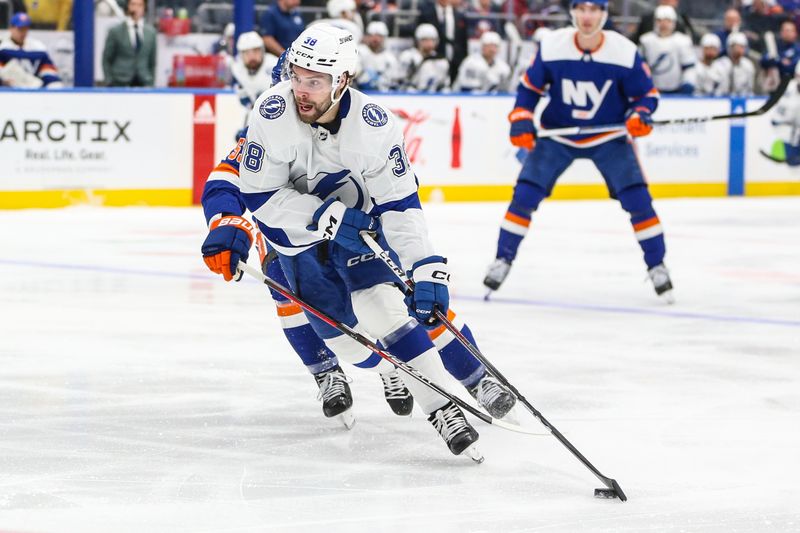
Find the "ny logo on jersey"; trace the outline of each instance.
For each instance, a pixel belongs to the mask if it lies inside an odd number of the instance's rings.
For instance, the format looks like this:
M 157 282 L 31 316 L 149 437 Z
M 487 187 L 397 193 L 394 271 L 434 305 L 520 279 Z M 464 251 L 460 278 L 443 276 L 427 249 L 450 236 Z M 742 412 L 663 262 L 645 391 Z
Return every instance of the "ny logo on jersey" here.
M 575 81 L 564 78 L 562 81 L 562 97 L 564 105 L 569 105 L 580 108 L 591 107 L 589 110 L 572 109 L 572 118 L 583 120 L 590 120 L 594 118 L 609 90 L 612 84 L 612 80 L 606 80 L 601 90 L 598 88 L 593 81 Z

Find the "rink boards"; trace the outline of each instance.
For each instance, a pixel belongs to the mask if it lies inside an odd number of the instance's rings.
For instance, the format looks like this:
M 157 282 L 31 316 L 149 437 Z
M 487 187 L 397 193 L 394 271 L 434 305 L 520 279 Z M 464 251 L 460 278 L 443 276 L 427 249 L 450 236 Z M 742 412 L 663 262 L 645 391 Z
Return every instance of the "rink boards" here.
M 0 208 L 57 207 L 76 204 L 185 206 L 197 201 L 208 171 L 233 148 L 235 132 L 244 125 L 245 115 L 235 95 L 231 92 L 156 90 L 65 90 L 48 92 L 2 91 L 3 111 L 0 120 Z M 512 96 L 453 96 L 400 94 L 375 96 L 378 101 L 394 112 L 403 123 L 407 152 L 420 182 L 423 200 L 466 201 L 509 200 L 522 155 L 508 142 L 506 116 L 513 104 Z M 737 121 L 721 121 L 658 128 L 652 135 L 637 141 L 637 151 L 655 197 L 703 197 L 733 195 L 773 195 L 800 194 L 800 171 L 758 155 L 784 133 L 773 128 L 767 116 Z M 704 116 L 758 108 L 764 100 L 664 98 L 655 118 Z M 578 160 L 566 171 L 554 193 L 555 198 L 576 199 L 608 197 L 602 178 L 590 162 Z

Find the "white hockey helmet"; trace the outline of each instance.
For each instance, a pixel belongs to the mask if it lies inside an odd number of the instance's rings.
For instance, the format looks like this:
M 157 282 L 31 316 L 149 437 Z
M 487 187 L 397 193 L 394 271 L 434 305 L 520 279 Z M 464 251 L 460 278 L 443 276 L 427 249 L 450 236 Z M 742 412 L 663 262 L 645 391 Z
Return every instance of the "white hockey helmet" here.
M 434 39 L 438 41 L 439 37 L 438 31 L 434 25 L 427 23 L 423 23 L 418 26 L 415 31 L 414 36 L 415 40 L 419 41 L 423 39 Z
M 335 103 L 340 98 L 335 98 L 335 92 L 346 73 L 351 77 L 355 76 L 358 68 L 358 53 L 356 41 L 351 33 L 326 23 L 320 23 L 309 26 L 291 45 L 287 54 L 287 62 L 291 65 L 295 65 L 312 71 L 331 75 L 332 79 L 331 99 Z M 342 94 L 347 90 L 347 85 Z
M 241 52 L 241 51 L 253 49 L 264 49 L 264 43 L 262 38 L 256 31 L 249 31 L 251 32 L 242 33 L 239 37 L 236 44 L 237 50 Z
M 740 45 L 746 48 L 748 47 L 748 42 L 747 38 L 744 33 L 740 32 L 733 32 L 728 35 L 726 41 L 726 45 L 729 49 L 733 45 Z
M 355 0 L 328 0 L 326 7 L 330 18 L 339 18 L 342 14 L 355 11 L 357 7 Z
M 704 48 L 708 47 L 718 49 L 716 50 L 721 50 L 722 47 L 720 38 L 716 34 L 708 33 L 703 35 L 700 42 L 700 46 Z
M 481 46 L 489 44 L 495 45 L 499 47 L 502 43 L 502 39 L 498 33 L 493 31 L 487 31 L 482 34 L 480 38 L 480 42 Z
M 675 10 L 672 6 L 666 5 L 661 5 L 656 8 L 654 15 L 654 20 L 670 20 L 677 23 L 677 14 Z
M 371 21 L 367 26 L 366 31 L 366 35 L 379 35 L 384 37 L 388 37 L 389 31 L 387 25 L 382 21 Z

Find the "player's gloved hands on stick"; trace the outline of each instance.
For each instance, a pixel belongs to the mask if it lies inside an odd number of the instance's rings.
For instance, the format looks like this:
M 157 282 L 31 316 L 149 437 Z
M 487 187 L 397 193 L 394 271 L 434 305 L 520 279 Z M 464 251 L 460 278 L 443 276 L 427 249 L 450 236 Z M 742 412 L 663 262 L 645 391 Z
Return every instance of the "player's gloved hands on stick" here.
M 252 224 L 244 218 L 237 216 L 223 216 L 211 222 L 210 231 L 201 248 L 205 263 L 212 272 L 222 275 L 226 281 L 234 280 L 239 281 L 242 276 L 242 272 L 236 270 L 239 260 L 246 262 L 253 239 L 254 229 Z
M 415 282 L 414 291 L 404 298 L 412 316 L 425 325 L 432 326 L 438 322 L 434 314 L 434 308 L 446 315 L 449 305 L 449 288 L 450 274 L 446 258 L 439 256 L 431 256 L 415 262 L 408 276 Z
M 536 138 L 536 131 L 533 122 L 533 112 L 522 107 L 517 107 L 507 116 L 510 123 L 510 138 L 512 145 L 528 150 L 533 150 Z
M 653 121 L 649 109 L 640 106 L 629 111 L 625 124 L 628 131 L 632 137 L 639 137 L 648 135 L 653 130 Z
M 379 223 L 377 219 L 358 209 L 349 208 L 341 201 L 331 198 L 320 206 L 313 215 L 313 223 L 305 228 L 320 238 L 330 240 L 354 252 L 363 254 L 372 253 L 370 249 L 359 235 L 361 231 L 375 232 L 379 231 Z

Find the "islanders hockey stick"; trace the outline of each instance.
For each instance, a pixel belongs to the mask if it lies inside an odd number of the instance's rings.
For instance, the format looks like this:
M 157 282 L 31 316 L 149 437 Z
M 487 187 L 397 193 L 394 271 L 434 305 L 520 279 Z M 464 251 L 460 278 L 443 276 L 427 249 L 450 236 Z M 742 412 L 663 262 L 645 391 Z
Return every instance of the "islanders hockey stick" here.
M 392 364 L 416 380 L 486 423 L 511 431 L 524 434 L 542 436 L 540 432 L 496 419 L 482 412 L 456 396 L 451 394 L 435 383 L 431 381 L 411 366 L 382 349 L 371 340 L 355 331 L 347 325 L 336 320 L 319 310 L 296 295 L 288 288 L 266 276 L 259 270 L 240 260 L 236 268 L 266 285 L 329 325 L 361 344 Z
M 594 496 L 611 499 L 617 497 L 622 501 L 627 501 L 627 497 L 615 479 L 605 476 L 554 426 L 530 403 L 480 351 L 460 331 L 439 309 L 434 311 L 436 317 L 459 341 L 467 350 L 487 368 L 490 373 L 509 389 L 537 420 L 605 485 L 606 489 L 595 489 Z M 387 266 L 407 288 L 407 292 L 413 290 L 414 284 L 405 273 L 391 258 L 388 252 L 382 248 L 368 232 L 361 232 L 362 238 L 369 247 Z
M 652 121 L 654 126 L 693 124 L 719 120 L 748 118 L 763 115 L 773 108 L 784 94 L 792 77 L 788 76 L 783 78 L 777 88 L 770 95 L 767 100 L 760 108 L 747 112 L 707 116 L 656 120 Z M 546 138 L 556 136 L 593 134 L 621 131 L 626 129 L 625 123 L 603 125 L 566 127 L 564 128 L 542 129 L 536 132 L 536 138 Z

